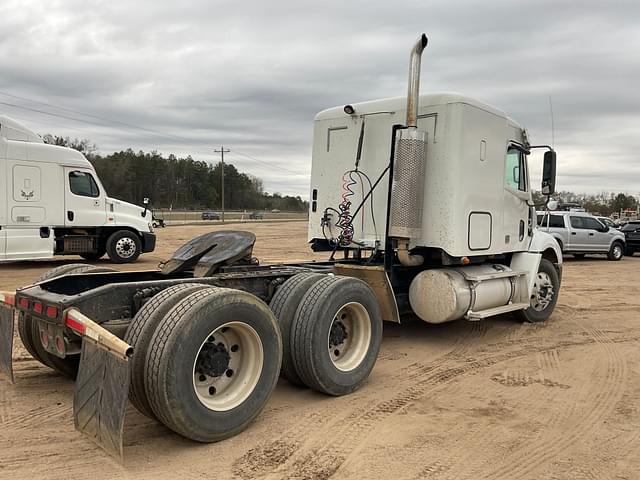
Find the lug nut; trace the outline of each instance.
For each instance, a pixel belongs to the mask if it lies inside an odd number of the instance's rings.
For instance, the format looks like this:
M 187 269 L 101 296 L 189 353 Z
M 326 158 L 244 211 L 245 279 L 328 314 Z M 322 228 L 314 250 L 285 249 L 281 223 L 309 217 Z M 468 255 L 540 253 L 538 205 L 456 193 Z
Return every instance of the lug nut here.
M 216 388 L 214 386 L 210 386 L 208 390 L 209 394 L 210 395 L 214 395 L 216 392 Z
M 237 352 L 239 348 L 240 347 L 236 344 L 234 344 L 235 345 L 232 345 L 230 350 L 232 351 L 230 352 Z
M 199 377 L 199 381 L 204 382 L 206 380 L 206 376 L 204 374 L 200 374 Z
M 227 377 L 232 377 L 234 373 L 235 372 L 231 369 L 227 369 L 225 373 Z
M 340 355 L 340 351 L 337 349 L 335 349 L 334 352 L 334 354 L 336 357 Z

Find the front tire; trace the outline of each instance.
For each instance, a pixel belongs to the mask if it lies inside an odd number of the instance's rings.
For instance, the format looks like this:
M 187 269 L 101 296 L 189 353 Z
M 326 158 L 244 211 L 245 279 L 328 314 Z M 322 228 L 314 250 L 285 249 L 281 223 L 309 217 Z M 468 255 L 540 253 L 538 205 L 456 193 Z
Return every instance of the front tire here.
M 532 323 L 537 323 L 546 321 L 551 315 L 554 309 L 558 299 L 560 286 L 560 281 L 558 272 L 552 262 L 542 257 L 538 270 L 534 284 L 534 289 L 530 296 L 530 307 L 524 310 L 515 313 L 520 320 Z
M 382 319 L 379 304 L 371 288 L 363 281 L 351 277 L 327 276 L 310 287 L 296 312 L 291 329 L 292 354 L 296 371 L 302 381 L 314 390 L 334 396 L 349 394 L 361 386 L 368 377 L 376 361 L 382 338 Z
M 120 264 L 134 262 L 140 256 L 142 245 L 140 238 L 136 233 L 126 230 L 120 230 L 112 234 L 108 239 L 106 245 L 106 251 L 112 262 Z
M 266 304 L 252 294 L 236 290 L 219 288 L 209 288 L 192 294 L 180 301 L 160 323 L 151 341 L 147 362 L 146 390 L 153 411 L 157 418 L 172 430 L 190 439 L 202 442 L 215 442 L 232 436 L 245 429 L 263 408 L 277 383 L 282 356 L 282 342 L 276 318 Z
M 617 241 L 612 244 L 608 253 L 607 258 L 612 261 L 618 261 L 622 259 L 624 255 L 624 245 L 620 242 Z

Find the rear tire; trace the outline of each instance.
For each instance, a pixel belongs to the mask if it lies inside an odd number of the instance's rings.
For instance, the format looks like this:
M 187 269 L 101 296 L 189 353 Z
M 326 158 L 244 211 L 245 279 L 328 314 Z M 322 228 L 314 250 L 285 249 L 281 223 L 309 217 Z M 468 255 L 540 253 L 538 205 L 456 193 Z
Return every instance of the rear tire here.
M 305 385 L 296 372 L 292 355 L 291 338 L 291 326 L 297 310 L 303 298 L 311 286 L 327 276 L 323 274 L 313 273 L 303 273 L 294 276 L 289 279 L 277 290 L 270 303 L 270 307 L 277 319 L 280 327 L 282 337 L 283 351 L 281 375 L 291 383 L 301 386 Z
M 255 296 L 238 290 L 218 288 L 209 288 L 190 295 L 179 302 L 159 324 L 149 346 L 147 359 L 146 382 L 147 395 L 154 413 L 159 420 L 172 430 L 190 439 L 202 442 L 215 442 L 239 433 L 258 415 L 266 403 L 277 383 L 282 356 L 282 343 L 277 320 L 267 305 Z
M 382 321 L 380 308 L 374 293 L 365 282 L 351 277 L 327 276 L 309 288 L 297 311 L 291 327 L 291 336 L 292 354 L 296 371 L 303 382 L 313 389 L 330 395 L 339 396 L 353 392 L 367 379 L 376 361 L 382 338 Z
M 158 325 L 173 307 L 181 300 L 192 293 L 209 287 L 208 285 L 187 283 L 172 286 L 152 297 L 135 315 L 127 329 L 124 340 L 134 348 L 134 354 L 130 360 L 131 381 L 129 392 L 129 398 L 132 404 L 143 414 L 151 418 L 155 418 L 145 390 L 145 364 L 149 346 L 152 337 Z
M 135 233 L 128 230 L 120 230 L 112 234 L 108 239 L 106 245 L 106 251 L 111 261 L 118 264 L 134 262 L 139 256 L 141 252 L 142 244 L 139 236 Z
M 607 258 L 612 261 L 618 261 L 622 259 L 624 255 L 624 247 L 622 243 L 616 240 L 611 246 L 609 251 L 607 255 Z
M 78 370 L 80 358 L 79 354 L 70 355 L 63 359 L 52 354 L 46 351 L 42 345 L 37 324 L 32 317 L 21 312 L 18 317 L 18 334 L 25 348 L 36 360 L 61 374 L 70 378 L 75 379 Z M 38 278 L 37 283 L 67 274 L 86 273 L 111 272 L 116 270 L 105 267 L 97 267 L 85 264 L 67 264 L 52 269 L 46 272 Z
M 515 316 L 520 320 L 532 323 L 537 323 L 546 321 L 551 315 L 554 309 L 558 299 L 560 287 L 560 281 L 558 273 L 552 262 L 544 258 L 541 260 L 534 285 L 534 291 L 530 296 L 530 307 L 521 311 L 515 312 Z

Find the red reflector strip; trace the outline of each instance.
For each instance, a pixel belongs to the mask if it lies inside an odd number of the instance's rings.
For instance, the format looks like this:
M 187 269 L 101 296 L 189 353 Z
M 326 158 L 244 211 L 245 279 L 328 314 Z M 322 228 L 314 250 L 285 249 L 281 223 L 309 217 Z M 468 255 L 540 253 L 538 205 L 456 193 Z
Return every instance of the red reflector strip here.
M 73 330 L 82 335 L 84 335 L 86 331 L 86 326 L 83 324 L 73 319 L 68 315 L 67 316 L 66 314 L 65 321 L 66 326 Z
M 47 306 L 46 311 L 46 316 L 50 318 L 56 318 L 58 315 L 58 309 L 55 307 L 51 306 Z
M 14 306 L 15 306 L 15 294 L 8 292 L 0 292 L 0 303 L 3 303 L 7 305 Z
M 28 309 L 29 307 L 29 300 L 26 298 L 20 298 L 19 301 L 19 305 L 21 308 Z
M 43 304 L 39 302 L 34 302 L 33 307 L 34 312 L 41 314 L 43 311 Z

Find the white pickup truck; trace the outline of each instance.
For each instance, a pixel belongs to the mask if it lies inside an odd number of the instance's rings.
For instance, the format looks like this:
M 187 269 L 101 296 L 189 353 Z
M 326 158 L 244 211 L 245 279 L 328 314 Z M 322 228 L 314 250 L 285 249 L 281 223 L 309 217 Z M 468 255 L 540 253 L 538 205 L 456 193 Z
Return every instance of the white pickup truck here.
M 588 213 L 572 211 L 560 211 L 558 212 L 537 212 L 538 228 L 543 231 L 550 233 L 558 242 L 563 252 L 571 254 L 577 258 L 582 258 L 587 254 L 606 254 L 610 260 L 618 261 L 624 256 L 625 246 L 625 235 L 615 228 L 610 228 Z
M 78 151 L 68 148 L 45 144 L 39 136 L 23 125 L 5 116 L 0 116 L 0 260 L 22 260 L 47 259 L 57 255 L 79 255 L 90 260 L 98 259 L 106 253 L 114 263 L 125 263 L 135 261 L 141 253 L 154 251 L 155 245 L 151 210 L 108 197 L 91 163 Z

